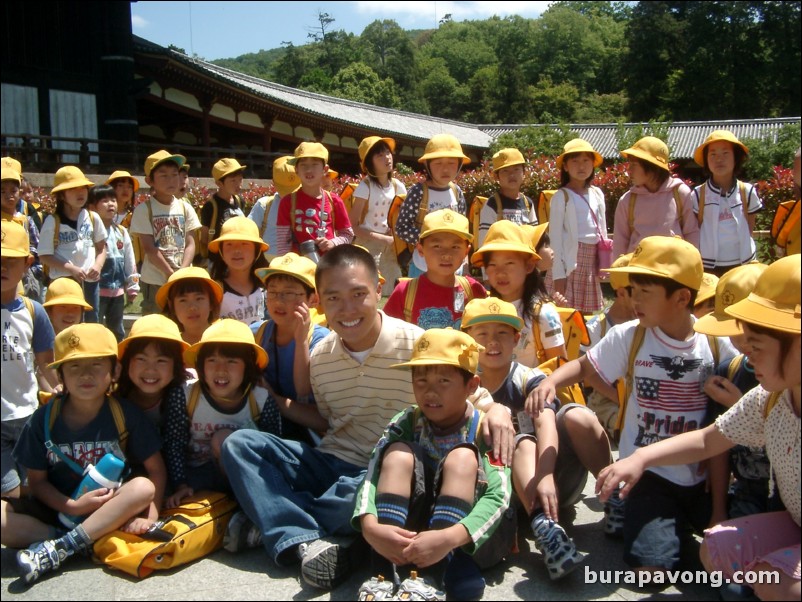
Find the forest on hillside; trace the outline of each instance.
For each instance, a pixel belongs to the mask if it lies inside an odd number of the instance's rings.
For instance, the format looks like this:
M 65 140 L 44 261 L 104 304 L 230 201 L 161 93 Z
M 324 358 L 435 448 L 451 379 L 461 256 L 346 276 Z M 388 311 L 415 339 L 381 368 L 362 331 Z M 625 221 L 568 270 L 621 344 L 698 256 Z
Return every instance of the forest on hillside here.
M 405 31 L 393 20 L 372 21 L 358 36 L 337 28 L 335 3 L 310 26 L 310 43 L 298 46 L 285 42 L 281 48 L 214 61 L 218 65 L 292 87 L 396 109 L 477 124 L 504 123 L 590 123 L 657 120 L 664 121 L 742 119 L 800 115 L 801 1 L 661 1 L 629 2 L 555 1 L 537 20 L 515 16 L 454 23 L 447 15 L 436 30 Z

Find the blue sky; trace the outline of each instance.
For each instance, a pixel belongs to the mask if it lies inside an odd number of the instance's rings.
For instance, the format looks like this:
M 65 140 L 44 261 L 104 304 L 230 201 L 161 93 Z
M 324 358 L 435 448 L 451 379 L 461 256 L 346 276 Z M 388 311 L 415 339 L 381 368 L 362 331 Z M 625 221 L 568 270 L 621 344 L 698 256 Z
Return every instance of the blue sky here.
M 451 14 L 454 21 L 485 19 L 495 15 L 502 17 L 515 14 L 528 18 L 536 18 L 548 6 L 550 2 L 498 2 L 396 1 L 392 0 L 323 2 L 311 1 L 256 2 L 220 1 L 145 1 L 131 2 L 133 33 L 163 46 L 173 44 L 207 60 L 236 57 L 248 53 L 280 47 L 283 42 L 291 42 L 296 45 L 307 43 L 309 30 L 319 24 L 317 18 L 318 12 L 326 12 L 335 20 L 329 28 L 359 34 L 374 20 L 394 19 L 404 29 L 419 29 L 432 28 L 447 14 Z

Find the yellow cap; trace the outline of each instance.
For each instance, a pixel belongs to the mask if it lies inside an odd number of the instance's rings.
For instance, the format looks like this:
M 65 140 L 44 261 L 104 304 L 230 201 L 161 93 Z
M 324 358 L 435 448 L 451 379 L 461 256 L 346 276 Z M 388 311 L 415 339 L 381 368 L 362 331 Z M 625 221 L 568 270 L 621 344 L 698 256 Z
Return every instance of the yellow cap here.
M 541 258 L 532 247 L 528 230 L 508 220 L 501 220 L 493 223 L 488 230 L 482 246 L 471 256 L 471 264 L 478 267 L 484 267 L 484 254 L 489 252 L 500 251 L 523 253 L 537 260 Z
M 0 256 L 9 258 L 18 257 L 26 257 L 30 256 L 30 239 L 27 231 L 18 221 L 2 219 L 1 247 Z
M 494 172 L 498 171 L 505 168 L 517 165 L 524 165 L 525 161 L 521 151 L 516 148 L 504 148 L 495 153 L 492 158 L 492 168 Z
M 21 164 L 18 160 L 13 158 L 9 156 L 0 158 L 0 167 L 4 168 L 8 168 L 21 174 L 22 172 L 22 168 Z
M 146 177 L 149 177 L 153 170 L 160 165 L 166 162 L 174 162 L 180 169 L 186 162 L 186 158 L 182 155 L 176 154 L 172 154 L 165 150 L 160 150 L 147 157 L 144 167 L 144 173 Z
M 91 180 L 87 179 L 83 173 L 78 167 L 72 166 L 64 166 L 58 170 L 54 176 L 54 186 L 50 193 L 53 194 L 68 189 L 83 187 L 91 187 L 95 185 Z
M 225 221 L 222 226 L 220 236 L 208 243 L 208 250 L 212 253 L 219 253 L 220 246 L 223 242 L 230 241 L 234 241 L 251 242 L 259 246 L 262 253 L 268 250 L 269 245 L 263 241 L 259 235 L 259 227 L 254 221 L 242 216 L 235 216 Z
M 748 155 L 749 149 L 742 143 L 738 139 L 733 133 L 727 130 L 715 130 L 709 134 L 701 145 L 695 149 L 693 157 L 695 162 L 699 165 L 704 167 L 704 152 L 706 147 L 714 142 L 725 141 L 739 147 Z
M 184 351 L 184 359 L 187 365 L 195 368 L 197 357 L 203 345 L 227 343 L 241 344 L 250 346 L 254 350 L 257 366 L 263 370 L 268 364 L 268 357 L 264 349 L 255 343 L 253 334 L 248 326 L 242 322 L 228 318 L 224 318 L 212 323 L 204 332 L 200 341 Z
M 620 153 L 626 158 L 635 157 L 646 161 L 669 172 L 669 151 L 667 145 L 661 140 L 655 137 L 650 136 L 646 136 L 637 141 L 633 146 Z
M 215 181 L 216 182 L 231 174 L 245 170 L 247 166 L 239 164 L 237 160 L 233 158 L 222 158 L 213 165 L 212 172 L 212 176 Z
M 536 250 L 543 236 L 549 229 L 549 222 L 544 222 L 533 226 L 531 225 L 527 225 L 521 226 L 530 237 L 530 245 Z
M 21 176 L 20 172 L 9 167 L 3 166 L 0 170 L 0 180 L 4 181 L 9 180 L 15 181 L 19 186 L 21 183 Z
M 630 286 L 628 274 L 619 272 L 610 273 L 609 282 L 614 291 L 620 288 L 625 288 Z M 628 253 L 618 257 L 611 265 L 612 268 L 616 268 L 628 266 L 632 256 L 632 253 Z
M 255 270 L 255 275 L 266 284 L 266 280 L 271 276 L 277 274 L 287 275 L 297 279 L 310 288 L 315 289 L 315 278 L 316 264 L 311 260 L 306 257 L 297 254 L 292 251 L 284 255 L 276 257 L 270 262 L 269 267 Z
M 79 306 L 86 310 L 93 310 L 92 306 L 86 302 L 81 284 L 69 277 L 61 277 L 52 281 L 47 289 L 45 300 L 42 307 L 48 307 L 58 305 L 74 305 Z
M 456 158 L 461 160 L 463 165 L 470 163 L 470 158 L 465 155 L 457 138 L 449 134 L 439 134 L 432 137 L 426 144 L 424 155 L 418 159 L 418 163 L 424 163 L 429 160 L 440 158 Z
M 115 170 L 109 177 L 106 181 L 105 184 L 114 186 L 113 185 L 116 180 L 126 178 L 131 180 L 133 185 L 133 190 L 135 194 L 140 188 L 140 184 L 137 178 L 132 175 L 127 171 L 121 170 Z
M 440 329 L 434 328 L 426 331 L 414 343 L 412 356 L 409 361 L 390 366 L 396 368 L 435 365 L 446 365 L 464 369 L 476 375 L 479 353 L 485 349 L 480 345 L 468 334 L 451 328 Z
M 165 340 L 179 343 L 182 353 L 191 346 L 182 339 L 178 326 L 174 321 L 161 314 L 150 314 L 138 318 L 131 327 L 130 334 L 122 341 L 118 345 L 118 358 L 121 359 L 131 341 L 144 338 Z
M 428 214 L 424 219 L 419 238 L 421 240 L 436 233 L 446 232 L 454 234 L 472 243 L 473 238 L 469 230 L 469 222 L 466 217 L 450 209 L 441 209 Z
M 758 279 L 753 292 L 745 299 L 724 309 L 727 314 L 744 322 L 767 328 L 800 335 L 801 310 L 800 305 L 800 273 L 802 269 L 802 255 L 796 254 L 778 260 L 766 268 Z
M 488 297 L 483 299 L 475 298 L 468 302 L 464 310 L 461 321 L 461 330 L 485 323 L 499 323 L 509 325 L 519 332 L 521 331 L 524 325 L 523 320 L 519 317 L 513 304 L 495 297 Z
M 556 158 L 556 169 L 562 169 L 564 158 L 568 155 L 578 153 L 589 153 L 593 155 L 594 159 L 593 163 L 594 168 L 600 166 L 603 161 L 603 156 L 594 149 L 590 143 L 580 138 L 572 139 L 564 145 L 564 152 Z
M 327 177 L 332 180 L 336 180 L 339 176 L 339 172 L 335 171 L 336 170 L 329 169 L 326 174 Z
M 385 137 L 375 136 L 370 136 L 363 139 L 360 143 L 358 149 L 358 153 L 360 160 L 360 165 L 363 172 L 368 173 L 369 171 L 366 166 L 365 163 L 366 158 L 371 149 L 378 143 L 382 141 L 386 143 L 390 149 L 391 153 L 395 153 L 396 143 L 394 139 Z
M 328 151 L 323 144 L 316 142 L 303 142 L 294 150 L 294 156 L 288 161 L 292 166 L 296 165 L 297 161 L 303 158 L 310 158 L 321 159 L 326 164 L 328 164 L 329 155 Z
M 273 172 L 272 177 L 274 186 L 281 197 L 288 195 L 298 190 L 301 186 L 301 182 L 293 166 L 290 162 L 293 156 L 281 156 L 273 162 Z
M 73 325 L 60 332 L 55 338 L 54 349 L 55 361 L 48 366 L 52 368 L 56 368 L 66 362 L 82 359 L 105 357 L 117 357 L 117 342 L 113 333 L 101 324 L 93 323 L 83 323 Z
M 699 251 L 691 244 L 677 237 L 651 236 L 641 240 L 633 254 L 628 266 L 603 270 L 610 273 L 618 273 L 639 274 L 667 278 L 675 281 L 691 289 L 698 291 L 701 286 L 703 273 L 702 260 Z
M 194 266 L 177 269 L 168 279 L 167 282 L 157 290 L 155 301 L 163 311 L 167 306 L 170 291 L 173 286 L 185 279 L 198 279 L 204 281 L 211 289 L 218 305 L 222 302 L 224 291 L 221 285 L 212 279 L 207 270 L 203 268 Z
M 705 272 L 703 274 L 702 283 L 696 298 L 695 306 L 698 306 L 716 295 L 716 289 L 719 279 L 716 275 Z
M 718 280 L 715 290 L 715 306 L 714 311 L 694 322 L 694 330 L 701 333 L 717 336 L 735 336 L 743 332 L 734 318 L 726 313 L 726 308 L 746 298 L 754 288 L 759 277 L 768 266 L 760 263 L 750 263 L 731 269 Z

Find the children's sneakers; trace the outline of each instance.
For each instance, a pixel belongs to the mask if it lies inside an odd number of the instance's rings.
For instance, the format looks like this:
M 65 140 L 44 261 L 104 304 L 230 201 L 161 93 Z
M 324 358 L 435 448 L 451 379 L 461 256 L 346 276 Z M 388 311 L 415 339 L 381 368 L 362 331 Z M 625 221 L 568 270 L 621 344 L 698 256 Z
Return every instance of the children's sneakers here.
M 29 548 L 24 549 L 17 551 L 17 562 L 20 573 L 25 582 L 30 584 L 38 580 L 40 576 L 48 572 L 55 571 L 60 567 L 62 562 L 68 555 L 66 550 L 61 550 L 55 546 L 53 541 L 47 540 L 36 544 Z
M 310 585 L 323 589 L 331 589 L 343 581 L 349 572 L 351 567 L 348 548 L 348 544 L 354 542 L 341 537 L 327 537 L 300 544 L 298 551 L 301 561 L 301 574 L 304 581 Z
M 252 522 L 243 511 L 238 511 L 232 515 L 227 527 L 223 542 L 223 548 L 234 553 L 250 548 L 254 548 L 259 547 L 262 543 L 262 537 L 261 532 L 255 523 Z
M 617 487 L 612 493 L 604 505 L 604 533 L 608 536 L 618 538 L 623 537 L 625 501 L 621 499 L 619 493 L 620 491 Z
M 559 524 L 552 520 L 546 518 L 544 514 L 540 513 L 532 521 L 532 525 L 536 547 L 543 555 L 544 561 L 548 570 L 550 579 L 555 580 L 562 578 L 578 567 L 587 558 L 577 550 L 576 546 Z
M 425 578 L 418 576 L 417 571 L 412 570 L 409 577 L 402 582 L 392 600 L 403 601 L 446 601 L 445 593 L 427 582 Z
M 358 601 L 375 601 L 392 600 L 395 593 L 395 584 L 391 581 L 386 580 L 383 575 L 378 575 L 377 577 L 373 577 L 362 584 L 358 593 Z

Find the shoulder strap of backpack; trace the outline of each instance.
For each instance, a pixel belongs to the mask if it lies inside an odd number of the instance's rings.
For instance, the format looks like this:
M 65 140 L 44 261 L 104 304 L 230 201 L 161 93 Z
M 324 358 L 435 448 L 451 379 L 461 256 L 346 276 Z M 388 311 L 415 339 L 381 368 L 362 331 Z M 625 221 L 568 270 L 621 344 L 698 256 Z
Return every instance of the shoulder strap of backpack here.
M 418 286 L 418 278 L 400 278 L 399 282 L 408 281 L 405 297 L 404 308 L 404 320 L 412 324 L 412 316 L 413 308 Z
M 323 190 L 323 209 L 325 212 L 325 202 L 328 201 L 329 212 L 328 212 L 331 218 L 332 227 L 332 231 L 336 234 L 336 219 L 333 199 L 330 192 Z
M 732 381 L 736 374 L 743 364 L 745 358 L 744 354 L 739 354 L 731 360 L 728 366 L 727 375 L 728 380 Z
M 681 229 L 684 229 L 683 203 L 682 196 L 679 190 L 680 186 L 676 186 L 673 190 L 673 195 L 678 213 L 678 217 Z
M 718 366 L 719 362 L 719 357 L 720 353 L 719 344 L 718 338 L 712 335 L 707 335 L 708 342 L 714 361 L 714 366 Z
M 705 200 L 705 193 L 707 186 L 705 182 L 700 188 L 698 195 L 698 212 L 697 217 L 700 229 L 704 220 Z
M 113 418 L 119 435 L 119 444 L 122 451 L 125 452 L 127 441 L 129 435 L 126 426 L 123 408 L 118 399 L 113 396 L 109 396 L 108 399 Z
M 262 341 L 269 322 L 269 320 L 265 320 L 258 328 L 254 336 L 255 343 L 260 346 L 263 346 Z
M 27 297 L 23 296 L 22 298 L 23 302 L 27 309 L 31 317 L 32 321 L 32 326 L 35 322 L 35 309 L 32 300 Z
M 200 394 L 200 381 L 194 383 L 191 389 L 189 398 L 187 401 L 187 415 L 191 422 L 191 420 L 198 403 Z
M 737 180 L 738 184 L 740 198 L 742 205 L 743 211 L 745 215 L 747 214 L 748 204 L 748 193 L 746 189 L 746 185 L 744 181 Z
M 628 399 L 631 394 L 634 383 L 634 367 L 637 354 L 644 341 L 646 329 L 639 324 L 636 327 L 633 340 L 630 349 L 628 357 L 627 372 L 625 376 L 625 387 L 623 399 L 619 399 L 619 414 L 616 423 L 615 431 L 618 437 L 623 428 L 628 403 Z
M 260 411 L 254 395 L 253 388 L 251 387 L 248 394 L 248 402 L 252 419 L 255 424 L 258 420 L 260 413 Z
M 494 198 L 496 206 L 496 221 L 501 221 L 503 218 L 503 207 L 500 195 L 497 190 L 494 194 Z
M 61 409 L 61 405 L 65 394 L 58 394 L 48 403 L 45 410 L 44 425 L 44 444 L 46 449 L 57 456 L 72 470 L 81 476 L 84 472 L 83 468 L 73 460 L 65 455 L 52 440 L 51 435 L 51 431 L 57 417 Z
M 419 206 L 418 211 L 416 218 L 416 226 L 419 230 L 422 228 L 423 222 L 425 217 L 428 212 L 429 200 L 429 188 L 427 183 L 423 181 L 422 190 L 422 198 Z
M 276 195 L 265 201 L 264 213 L 261 225 L 259 231 L 260 238 L 263 237 L 266 230 L 268 219 L 269 212 Z
M 630 231 L 632 231 L 634 227 L 635 215 L 635 208 L 637 197 L 637 193 L 630 192 L 628 210 L 628 222 Z
M 764 411 L 764 419 L 767 419 L 772 410 L 777 404 L 780 398 L 782 392 L 780 391 L 771 393 L 767 401 Z
M 208 240 L 212 240 L 216 233 L 216 226 L 218 215 L 218 204 L 213 195 L 211 200 L 212 206 L 212 218 L 209 225 Z M 236 200 L 236 196 L 234 197 Z
M 61 218 L 56 210 L 52 215 L 54 220 L 53 249 L 54 256 L 59 243 L 59 234 L 61 222 Z
M 545 354 L 545 349 L 542 343 L 541 338 L 539 319 L 542 308 L 542 300 L 538 300 L 535 304 L 534 316 L 532 322 L 532 337 L 536 352 L 537 363 L 540 364 L 546 361 Z
M 456 276 L 457 281 L 463 290 L 465 297 L 465 304 L 466 304 L 473 299 L 473 291 L 470 283 L 466 276 Z

